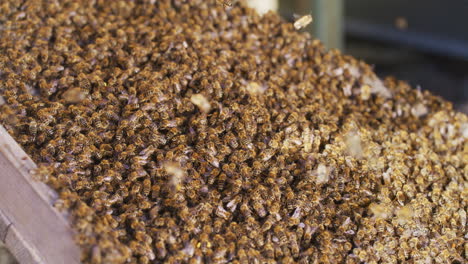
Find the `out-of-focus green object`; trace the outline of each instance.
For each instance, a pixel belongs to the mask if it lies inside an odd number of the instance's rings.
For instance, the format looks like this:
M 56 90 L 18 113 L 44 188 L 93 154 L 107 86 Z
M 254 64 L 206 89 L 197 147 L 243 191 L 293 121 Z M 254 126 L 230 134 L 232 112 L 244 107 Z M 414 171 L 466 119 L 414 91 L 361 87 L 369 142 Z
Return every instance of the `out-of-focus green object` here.
M 312 24 L 313 32 L 317 38 L 323 41 L 328 48 L 337 48 L 341 50 L 344 48 L 344 43 L 343 20 L 344 15 L 343 12 L 343 0 L 312 0 L 312 14 L 314 21 Z
M 280 0 L 280 13 L 287 17 L 292 17 L 293 14 L 301 15 L 311 14 L 313 18 L 313 22 L 309 27 L 314 37 L 319 39 L 329 48 L 337 48 L 343 51 L 344 47 L 344 33 L 343 29 L 344 13 L 344 1 L 342 0 L 284 0 Z

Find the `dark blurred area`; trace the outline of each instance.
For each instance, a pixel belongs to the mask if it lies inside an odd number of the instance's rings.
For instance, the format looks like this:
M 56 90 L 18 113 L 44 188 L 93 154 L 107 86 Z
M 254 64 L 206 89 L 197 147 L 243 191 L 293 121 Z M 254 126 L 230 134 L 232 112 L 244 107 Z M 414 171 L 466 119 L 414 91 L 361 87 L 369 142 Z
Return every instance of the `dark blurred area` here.
M 346 52 L 367 62 L 374 65 L 377 72 L 380 76 L 393 75 L 400 79 L 408 81 L 412 86 L 428 90 L 453 102 L 458 109 L 468 114 L 468 0 L 451 0 L 447 1 L 433 0 L 345 0 L 345 12 Z
M 347 36 L 346 41 L 346 53 L 350 54 L 365 61 L 373 66 L 379 76 L 383 77 L 391 75 L 408 82 L 414 87 L 419 87 L 430 91 L 434 94 L 441 96 L 452 102 L 458 110 L 468 113 L 468 62 L 463 59 L 438 55 L 427 52 L 422 52 L 416 48 L 412 48 L 408 46 L 395 46 L 388 43 L 375 41 L 351 36 Z
M 315 19 L 311 28 L 315 37 L 322 39 L 328 47 L 342 47 L 344 52 L 365 61 L 373 66 L 378 75 L 382 77 L 390 75 L 408 82 L 413 86 L 428 90 L 453 102 L 456 108 L 468 114 L 468 0 L 449 0 L 445 1 L 435 0 L 301 0 L 290 1 L 282 0 L 280 4 L 280 12 L 286 17 L 293 20 L 293 15 L 311 13 Z M 341 42 L 333 42 L 328 39 L 340 39 L 339 37 L 330 38 L 330 34 L 342 35 Z M 342 23 L 332 23 L 337 21 Z

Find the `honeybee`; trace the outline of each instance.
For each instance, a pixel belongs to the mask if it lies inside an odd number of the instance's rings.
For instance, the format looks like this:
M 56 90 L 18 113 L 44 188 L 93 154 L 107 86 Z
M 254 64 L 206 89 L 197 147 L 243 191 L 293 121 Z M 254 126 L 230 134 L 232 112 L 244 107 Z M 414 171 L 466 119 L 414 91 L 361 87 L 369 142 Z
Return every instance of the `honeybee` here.
M 215 213 L 217 216 L 226 220 L 228 220 L 230 216 L 230 213 L 224 209 L 224 208 L 221 203 L 220 206 L 219 204 L 215 212 Z
M 213 225 L 213 231 L 216 233 L 220 233 L 222 229 L 223 225 L 225 221 L 225 220 L 221 218 L 216 218 L 218 219 L 214 220 Z M 221 243 L 216 243 L 219 244 Z
M 232 192 L 236 194 L 240 192 L 243 188 L 243 183 L 242 179 L 237 178 L 235 179 L 230 180 L 230 184 Z
M 165 244 L 162 240 L 160 240 L 155 243 L 156 253 L 156 257 L 159 259 L 163 259 L 167 256 L 167 252 Z
M 312 236 L 316 231 L 318 229 L 315 227 L 310 226 L 312 225 L 306 224 L 305 226 L 303 239 L 304 239 L 305 242 L 307 242 L 311 240 Z
M 143 189 L 142 193 L 144 196 L 148 196 L 150 194 L 151 188 L 151 180 L 148 178 L 146 178 L 143 182 Z
M 130 192 L 132 195 L 136 195 L 140 193 L 141 187 L 141 183 L 137 182 L 135 183 L 134 183 L 132 187 Z
M 296 208 L 293 214 L 289 219 L 289 221 L 288 225 L 292 226 L 297 225 L 299 224 L 301 216 L 301 208 L 299 207 L 297 208 Z
M 253 162 L 252 168 L 253 174 L 257 175 L 260 174 L 263 168 L 263 164 L 257 160 Z
M 36 136 L 38 129 L 38 125 L 36 121 L 34 120 L 32 120 L 29 124 L 29 133 L 34 137 Z
M 54 171 L 52 167 L 48 166 L 41 166 L 35 169 L 34 169 L 30 172 L 33 178 L 40 181 L 46 182 L 51 174 L 52 176 L 54 172 Z
M 253 207 L 254 209 L 261 218 L 262 216 L 262 218 L 266 216 L 267 212 L 262 204 L 261 202 L 260 204 L 261 199 L 260 201 L 257 200 L 253 202 Z
M 269 215 L 266 219 L 261 228 L 263 232 L 270 230 L 274 223 L 276 223 L 276 219 L 271 215 Z
M 241 213 L 247 218 L 252 216 L 252 213 L 250 208 L 247 202 L 245 201 L 241 203 L 240 209 Z
M 226 180 L 227 177 L 225 173 L 221 173 L 220 175 L 219 173 L 218 182 L 218 190 L 221 191 L 223 190 Z
M 237 206 L 242 199 L 243 198 L 239 195 L 236 196 L 227 203 L 226 206 L 231 212 L 234 212 L 236 210 Z

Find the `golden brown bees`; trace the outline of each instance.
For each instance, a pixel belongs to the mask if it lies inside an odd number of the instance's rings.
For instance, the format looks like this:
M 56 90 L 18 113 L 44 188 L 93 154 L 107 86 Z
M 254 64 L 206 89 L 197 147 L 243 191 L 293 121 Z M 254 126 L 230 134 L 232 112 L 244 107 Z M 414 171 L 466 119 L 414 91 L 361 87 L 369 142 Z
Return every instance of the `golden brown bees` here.
M 319 41 L 297 31 L 311 23 L 311 16 L 305 16 L 292 23 L 286 23 L 273 12 L 261 17 L 242 3 L 227 1 L 98 1 L 92 5 L 75 2 L 63 6 L 52 3 L 41 5 L 28 1 L 28 7 L 19 10 L 10 4 L 0 5 L 2 20 L 0 63 L 0 121 L 39 166 L 31 174 L 60 192 L 58 207 L 69 211 L 85 263 L 332 263 L 463 262 L 466 213 L 464 202 L 467 168 L 465 156 L 468 121 L 465 115 L 455 112 L 448 103 L 425 92 L 420 92 L 394 79 L 380 80 L 368 65 L 334 50 L 327 50 Z

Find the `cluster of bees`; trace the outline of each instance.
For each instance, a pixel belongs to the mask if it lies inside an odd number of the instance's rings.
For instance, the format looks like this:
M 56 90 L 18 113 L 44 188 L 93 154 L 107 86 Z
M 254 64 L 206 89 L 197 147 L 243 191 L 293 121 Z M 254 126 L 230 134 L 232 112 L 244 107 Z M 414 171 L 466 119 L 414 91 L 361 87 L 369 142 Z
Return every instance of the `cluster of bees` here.
M 32 174 L 55 189 L 60 194 L 55 207 L 70 211 L 70 218 L 85 263 L 462 263 L 467 259 L 466 225 L 468 158 L 468 117 L 454 111 L 449 103 L 426 92 L 420 92 L 392 78 L 380 81 L 369 66 L 335 50 L 328 51 L 307 33 L 301 33 L 273 12 L 261 17 L 238 1 L 227 9 L 217 1 L 150 0 L 128 1 L 27 1 L 5 0 L 0 5 L 0 93 L 5 102 L 0 108 L 0 121 L 39 166 Z

